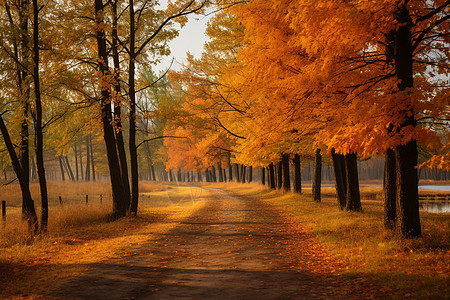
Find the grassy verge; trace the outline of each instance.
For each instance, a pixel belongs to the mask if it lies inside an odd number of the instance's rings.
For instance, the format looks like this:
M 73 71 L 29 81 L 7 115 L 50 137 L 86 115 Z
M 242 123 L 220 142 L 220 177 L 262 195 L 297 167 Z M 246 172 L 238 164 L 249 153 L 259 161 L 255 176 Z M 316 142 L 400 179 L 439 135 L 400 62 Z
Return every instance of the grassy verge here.
M 421 212 L 421 220 L 423 228 L 423 237 L 412 240 L 404 240 L 383 228 L 383 209 L 380 201 L 363 201 L 363 213 L 357 213 L 339 211 L 335 198 L 326 198 L 320 203 L 315 203 L 309 195 L 285 194 L 264 189 L 255 185 L 243 185 L 230 187 L 235 192 L 260 198 L 269 203 L 295 216 L 300 223 L 310 228 L 322 243 L 332 254 L 341 259 L 348 262 L 348 269 L 340 271 L 342 275 L 348 277 L 362 276 L 384 287 L 399 291 L 401 295 L 417 299 L 450 299 L 450 214 L 436 214 Z
M 112 257 L 131 255 L 128 249 L 146 242 L 156 234 L 160 234 L 169 230 L 180 220 L 188 216 L 203 205 L 203 199 L 208 194 L 197 188 L 178 186 L 169 187 L 158 185 L 146 184 L 140 188 L 143 192 L 140 198 L 139 211 L 138 216 L 126 217 L 114 222 L 107 221 L 112 209 L 111 200 L 104 196 L 101 204 L 97 197 L 87 205 L 82 201 L 68 201 L 62 205 L 54 203 L 50 206 L 48 233 L 31 239 L 27 232 L 26 225 L 21 219 L 20 209 L 15 213 L 10 209 L 5 226 L 0 228 L 0 299 L 47 299 L 44 292 L 53 284 L 71 276 L 77 275 L 89 269 L 89 265 L 100 262 Z M 72 184 L 66 184 L 66 192 L 57 184 L 58 189 L 51 191 L 50 195 L 62 194 L 65 199 L 76 199 L 85 194 L 102 193 L 106 195 L 105 191 L 96 190 L 95 185 L 83 184 L 77 187 Z M 192 195 L 196 196 L 194 202 Z

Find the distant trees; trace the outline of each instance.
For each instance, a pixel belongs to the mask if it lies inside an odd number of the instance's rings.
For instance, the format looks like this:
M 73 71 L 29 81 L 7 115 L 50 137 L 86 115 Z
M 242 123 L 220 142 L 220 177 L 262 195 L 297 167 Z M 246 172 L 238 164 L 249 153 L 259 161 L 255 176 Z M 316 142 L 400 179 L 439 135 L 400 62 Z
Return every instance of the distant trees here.
M 184 148 L 200 149 L 201 141 L 222 134 L 234 161 L 252 165 L 269 166 L 269 182 L 278 177 L 277 186 L 289 190 L 286 175 L 283 183 L 283 163 L 279 163 L 282 153 L 300 157 L 312 157 L 314 148 L 320 148 L 331 154 L 335 171 L 336 187 L 340 208 L 361 211 L 357 165 L 357 156 L 366 157 L 392 151 L 386 167 L 386 227 L 394 227 L 405 237 L 414 237 L 421 234 L 418 206 L 417 172 L 418 160 L 417 141 L 440 150 L 439 154 L 428 162 L 448 169 L 445 158 L 448 154 L 448 87 L 445 83 L 448 67 L 448 1 L 367 1 L 338 3 L 327 1 L 263 1 L 255 0 L 220 13 L 211 22 L 207 31 L 212 38 L 200 60 L 190 59 L 187 69 L 172 77 L 188 87 L 183 111 L 185 117 L 174 126 L 186 131 L 185 136 L 191 138 L 193 130 L 187 129 L 193 126 L 204 131 L 200 139 L 182 141 Z M 214 148 L 213 144 L 197 153 L 196 157 L 202 157 Z M 177 154 L 169 158 L 179 162 L 178 167 L 186 167 Z M 315 193 L 315 199 L 320 200 L 319 187 Z M 168 142 L 169 153 L 174 146 Z

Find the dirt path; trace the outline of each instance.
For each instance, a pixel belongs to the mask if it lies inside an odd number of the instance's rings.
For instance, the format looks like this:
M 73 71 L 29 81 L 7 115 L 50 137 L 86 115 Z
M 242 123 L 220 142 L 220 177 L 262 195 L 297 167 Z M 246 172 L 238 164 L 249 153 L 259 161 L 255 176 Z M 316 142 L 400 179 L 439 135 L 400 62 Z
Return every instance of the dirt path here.
M 238 196 L 222 190 L 208 189 L 215 195 L 199 210 L 187 218 L 176 223 L 168 232 L 126 251 L 116 258 L 107 260 L 101 263 L 88 265 L 89 270 L 80 276 L 70 278 L 58 284 L 53 290 L 49 291 L 49 296 L 59 299 L 312 299 L 353 299 L 374 298 L 374 288 L 357 279 L 344 279 L 337 275 L 336 268 L 343 265 L 326 253 L 310 233 L 275 209 L 257 199 Z

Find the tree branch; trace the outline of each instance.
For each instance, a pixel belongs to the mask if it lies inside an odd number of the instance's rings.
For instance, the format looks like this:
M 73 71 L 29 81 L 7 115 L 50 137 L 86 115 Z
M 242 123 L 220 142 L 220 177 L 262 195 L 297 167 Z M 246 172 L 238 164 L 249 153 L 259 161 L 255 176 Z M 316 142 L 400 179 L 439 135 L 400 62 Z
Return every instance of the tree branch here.
M 144 140 L 136 146 L 136 150 L 137 149 L 143 144 L 147 142 L 159 139 L 168 138 L 182 138 L 187 139 L 187 137 L 173 136 L 160 136 L 153 138 Z

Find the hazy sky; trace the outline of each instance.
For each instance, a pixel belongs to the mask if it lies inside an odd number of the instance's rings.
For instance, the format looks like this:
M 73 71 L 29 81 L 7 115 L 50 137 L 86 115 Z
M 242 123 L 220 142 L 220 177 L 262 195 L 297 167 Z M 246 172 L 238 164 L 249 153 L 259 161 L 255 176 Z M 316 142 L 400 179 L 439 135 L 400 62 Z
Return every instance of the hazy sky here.
M 178 37 L 170 42 L 171 55 L 163 58 L 161 63 L 154 68 L 157 70 L 161 70 L 168 67 L 173 57 L 175 60 L 172 69 L 180 69 L 186 58 L 186 52 L 189 52 L 195 56 L 200 57 L 204 44 L 208 37 L 204 33 L 207 23 L 211 16 L 191 15 L 188 22 L 181 30 Z

